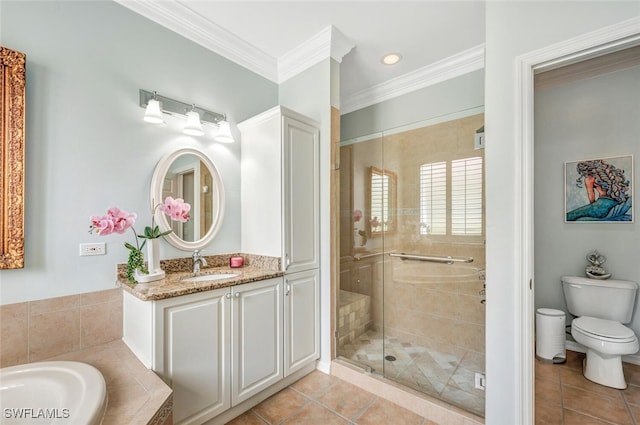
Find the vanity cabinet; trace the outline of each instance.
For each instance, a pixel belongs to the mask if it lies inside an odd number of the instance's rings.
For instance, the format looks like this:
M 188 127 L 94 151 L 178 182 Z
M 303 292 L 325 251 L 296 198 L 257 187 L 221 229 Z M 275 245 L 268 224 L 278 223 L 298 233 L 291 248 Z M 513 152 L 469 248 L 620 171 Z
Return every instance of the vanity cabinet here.
M 320 313 L 319 290 L 319 275 L 317 269 L 285 275 L 284 281 L 285 301 L 284 337 L 286 342 L 284 356 L 284 375 L 288 376 L 298 371 L 319 358 L 320 352 L 320 337 L 319 333 Z
M 241 155 L 242 251 L 282 258 L 282 268 L 287 274 L 319 268 L 319 126 L 315 121 L 279 105 L 237 125 L 241 131 Z
M 263 397 L 265 391 L 277 391 L 312 370 L 319 355 L 319 285 L 317 269 L 293 274 L 285 278 L 281 277 L 154 301 L 143 301 L 124 290 L 124 341 L 141 360 L 172 387 L 174 401 L 173 418 L 175 424 L 200 424 L 218 416 L 222 424 L 235 408 L 241 412 L 250 406 L 254 396 Z
M 231 398 L 232 405 L 236 405 L 283 379 L 283 306 L 282 277 L 265 281 L 250 283 L 232 287 L 231 296 L 232 305 L 231 348 L 232 369 Z
M 229 288 L 216 290 L 176 297 L 148 303 L 153 305 L 155 343 L 152 369 L 173 389 L 174 408 L 173 413 L 174 424 L 200 423 L 225 411 L 231 407 L 230 391 L 231 387 L 231 328 L 230 313 L 232 308 Z

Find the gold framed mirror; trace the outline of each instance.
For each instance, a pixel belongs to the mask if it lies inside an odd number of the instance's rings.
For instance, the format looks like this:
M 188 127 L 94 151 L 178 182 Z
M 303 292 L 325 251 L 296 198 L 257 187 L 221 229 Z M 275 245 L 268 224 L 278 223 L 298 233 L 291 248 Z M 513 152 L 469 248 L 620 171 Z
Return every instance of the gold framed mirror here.
M 379 236 L 383 234 L 392 234 L 396 232 L 397 228 L 396 211 L 397 213 L 397 174 L 391 171 L 371 166 L 369 174 L 369 180 L 367 202 L 367 211 L 369 215 L 367 225 L 369 233 L 372 237 Z
M 24 197 L 25 175 L 24 169 L 25 161 L 25 97 L 26 77 L 25 68 L 26 58 L 25 54 L 0 46 L 0 188 L 0 269 L 16 269 L 24 267 Z

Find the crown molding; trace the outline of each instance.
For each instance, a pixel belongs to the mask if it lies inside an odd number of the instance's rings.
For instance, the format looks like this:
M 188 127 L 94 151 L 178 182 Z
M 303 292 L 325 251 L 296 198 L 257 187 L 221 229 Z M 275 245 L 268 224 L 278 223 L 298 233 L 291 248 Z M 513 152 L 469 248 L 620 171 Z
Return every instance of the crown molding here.
M 281 83 L 298 74 L 325 59 L 330 57 L 341 63 L 343 57 L 356 45 L 345 36 L 335 26 L 330 25 L 318 33 L 295 48 L 281 56 L 278 60 L 278 82 Z
M 152 1 L 148 0 L 113 0 L 121 5 L 173 31 L 198 44 L 274 82 L 278 82 L 278 65 L 276 59 L 232 33 L 194 12 L 183 4 L 175 0 Z
M 341 101 L 341 114 L 352 112 L 429 86 L 484 68 L 484 53 L 485 45 L 481 44 L 440 61 L 387 81 L 343 97 Z

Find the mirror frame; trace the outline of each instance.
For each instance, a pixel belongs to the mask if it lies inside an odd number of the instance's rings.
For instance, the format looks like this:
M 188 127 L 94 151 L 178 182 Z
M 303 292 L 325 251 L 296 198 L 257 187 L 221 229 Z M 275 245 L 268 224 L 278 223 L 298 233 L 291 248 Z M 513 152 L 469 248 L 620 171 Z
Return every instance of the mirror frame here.
M 219 171 L 211 159 L 203 152 L 194 148 L 183 148 L 169 153 L 160 159 L 155 169 L 151 182 L 150 196 L 152 205 L 158 204 L 158 200 L 163 203 L 162 192 L 165 177 L 174 160 L 183 155 L 191 154 L 197 157 L 210 169 L 217 196 L 214 197 L 215 207 L 213 214 L 216 219 L 204 237 L 195 241 L 185 241 L 180 239 L 173 231 L 164 237 L 171 245 L 179 249 L 187 251 L 199 250 L 212 241 L 220 229 L 224 217 L 225 201 L 224 186 Z M 171 230 L 171 227 L 166 215 L 161 210 L 155 210 L 155 219 L 161 231 Z
M 0 172 L 1 176 L 0 181 L 0 269 L 15 269 L 24 268 L 24 232 L 25 152 L 25 111 L 26 77 L 25 67 L 26 55 L 0 46 L 0 116 L 2 117 L 0 129 Z
M 374 166 L 370 166 L 369 169 L 366 196 L 366 207 L 367 217 L 365 222 L 366 224 L 366 230 L 370 237 L 376 237 L 384 235 L 394 235 L 397 231 L 397 173 L 386 169 L 381 169 Z M 371 227 L 372 211 L 372 185 L 374 175 L 387 176 L 389 180 L 388 197 L 389 201 L 388 210 L 388 217 L 391 222 L 387 230 L 373 231 Z

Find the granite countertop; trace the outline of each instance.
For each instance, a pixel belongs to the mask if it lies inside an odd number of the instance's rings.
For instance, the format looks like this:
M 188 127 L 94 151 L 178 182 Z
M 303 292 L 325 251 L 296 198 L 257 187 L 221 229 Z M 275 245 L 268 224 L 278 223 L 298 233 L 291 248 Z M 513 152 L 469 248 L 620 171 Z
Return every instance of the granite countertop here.
M 185 259 L 165 260 L 161 261 L 161 267 L 166 273 L 165 278 L 157 281 L 133 284 L 128 281 L 124 273 L 125 265 L 118 265 L 116 283 L 126 291 L 144 301 L 159 300 L 199 292 L 212 290 L 283 276 L 284 273 L 280 270 L 280 262 L 278 258 L 250 255 L 244 254 L 245 266 L 238 268 L 230 268 L 228 260 L 230 255 L 209 256 L 205 257 L 209 266 L 196 273 L 187 270 L 191 270 L 191 258 Z M 233 274 L 237 276 L 221 279 L 190 282 L 183 279 L 202 276 L 214 276 L 220 274 Z

